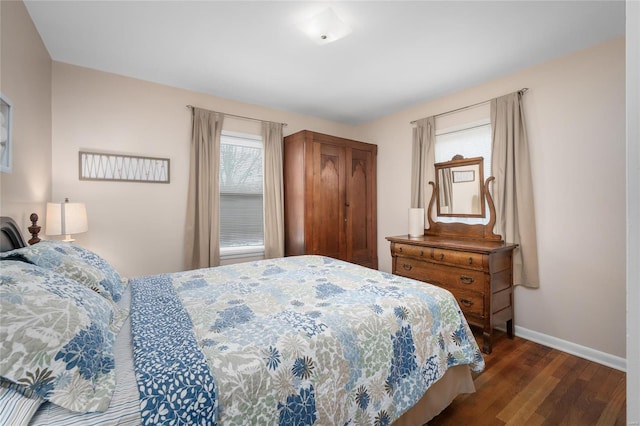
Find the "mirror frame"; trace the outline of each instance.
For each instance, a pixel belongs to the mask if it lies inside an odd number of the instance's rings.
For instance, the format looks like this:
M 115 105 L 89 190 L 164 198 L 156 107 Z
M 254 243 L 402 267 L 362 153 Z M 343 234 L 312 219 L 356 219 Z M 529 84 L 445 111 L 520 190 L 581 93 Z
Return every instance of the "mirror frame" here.
M 448 168 L 450 169 L 458 167 L 478 165 L 478 176 L 474 179 L 478 184 L 477 193 L 479 197 L 480 209 L 480 213 L 441 213 L 441 200 L 439 196 L 436 201 L 437 211 L 437 217 L 457 217 L 478 218 L 482 218 L 486 217 L 485 198 L 483 187 L 484 180 L 483 163 L 483 157 L 477 157 L 465 159 L 462 155 L 455 155 L 451 161 L 437 163 L 433 164 L 435 168 L 436 186 L 438 189 L 438 194 L 441 194 L 442 183 L 440 177 L 441 171 Z
M 502 238 L 500 234 L 495 234 L 493 231 L 496 220 L 496 212 L 494 203 L 489 188 L 490 183 L 496 179 L 492 175 L 485 180 L 483 186 L 481 183 L 481 191 L 488 207 L 489 220 L 487 224 L 469 224 L 457 222 L 439 222 L 433 219 L 433 213 L 434 205 L 439 198 L 438 189 L 437 185 L 432 181 L 428 182 L 432 187 L 432 193 L 427 212 L 427 217 L 429 224 L 429 228 L 425 229 L 424 235 L 441 238 L 452 238 L 460 240 L 480 240 L 487 241 L 502 242 Z M 460 160 L 456 155 L 452 161 Z

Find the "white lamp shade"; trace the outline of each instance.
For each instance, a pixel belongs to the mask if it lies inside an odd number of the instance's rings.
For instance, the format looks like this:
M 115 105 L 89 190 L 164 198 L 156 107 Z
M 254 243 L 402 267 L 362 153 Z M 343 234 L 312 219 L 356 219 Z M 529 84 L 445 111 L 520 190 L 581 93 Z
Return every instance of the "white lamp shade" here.
M 70 235 L 86 232 L 88 231 L 88 224 L 85 203 L 75 203 L 65 202 L 63 203 L 47 203 L 46 218 L 46 227 L 45 234 L 50 235 L 65 235 L 67 240 L 70 240 Z

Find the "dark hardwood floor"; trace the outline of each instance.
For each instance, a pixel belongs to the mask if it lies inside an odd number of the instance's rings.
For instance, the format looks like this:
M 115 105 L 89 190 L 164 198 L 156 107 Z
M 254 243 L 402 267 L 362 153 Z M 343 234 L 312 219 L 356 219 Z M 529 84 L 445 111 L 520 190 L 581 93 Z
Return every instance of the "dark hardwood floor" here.
M 550 425 L 574 425 L 578 426 L 597 425 L 626 425 L 626 373 L 517 337 L 510 341 L 504 333 L 498 333 L 492 353 L 484 356 L 486 367 L 482 373 L 473 376 L 477 393 L 460 396 L 438 416 L 428 423 L 429 426 L 446 425 Z

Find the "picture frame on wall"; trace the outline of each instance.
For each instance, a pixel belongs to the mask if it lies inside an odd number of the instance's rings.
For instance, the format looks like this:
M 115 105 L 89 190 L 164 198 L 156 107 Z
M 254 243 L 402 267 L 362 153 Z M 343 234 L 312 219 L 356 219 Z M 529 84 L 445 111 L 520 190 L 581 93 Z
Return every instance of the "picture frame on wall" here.
M 473 170 L 465 170 L 463 171 L 453 171 L 453 183 L 472 182 L 475 180 L 475 171 Z
M 11 173 L 12 169 L 12 105 L 9 99 L 4 94 L 0 93 L 0 172 Z
M 170 159 L 144 156 L 94 152 L 83 151 L 79 151 L 79 180 L 102 181 L 142 182 L 155 183 L 170 183 Z

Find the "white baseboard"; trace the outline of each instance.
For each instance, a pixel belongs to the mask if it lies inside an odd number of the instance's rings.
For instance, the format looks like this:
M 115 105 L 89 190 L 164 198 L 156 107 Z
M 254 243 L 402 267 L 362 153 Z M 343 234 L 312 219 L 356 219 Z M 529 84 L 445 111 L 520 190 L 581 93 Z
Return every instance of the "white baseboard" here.
M 626 372 L 627 364 L 626 359 L 593 349 L 541 333 L 517 326 L 515 326 L 515 335 L 522 338 L 556 349 L 621 371 Z

